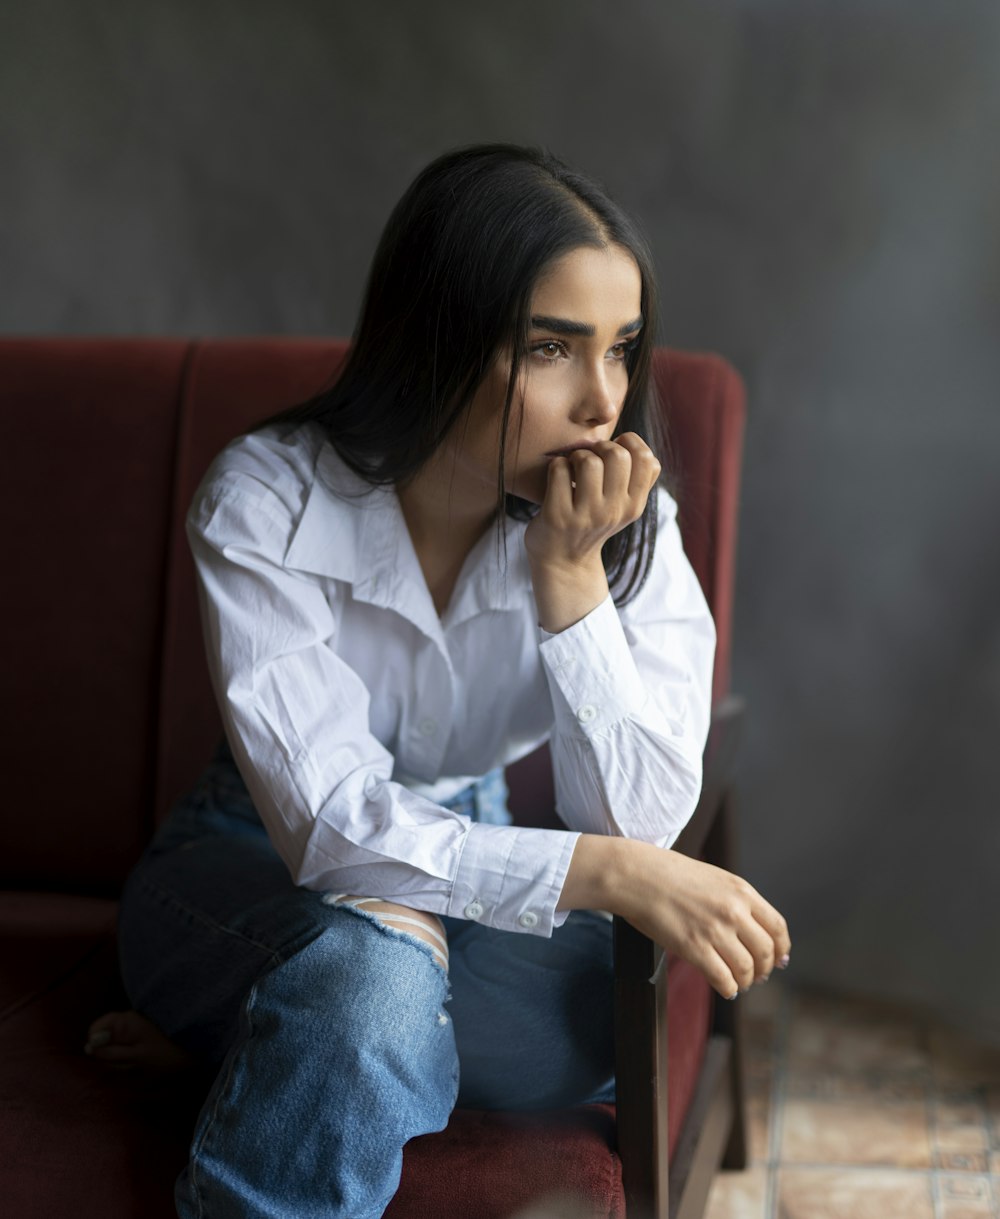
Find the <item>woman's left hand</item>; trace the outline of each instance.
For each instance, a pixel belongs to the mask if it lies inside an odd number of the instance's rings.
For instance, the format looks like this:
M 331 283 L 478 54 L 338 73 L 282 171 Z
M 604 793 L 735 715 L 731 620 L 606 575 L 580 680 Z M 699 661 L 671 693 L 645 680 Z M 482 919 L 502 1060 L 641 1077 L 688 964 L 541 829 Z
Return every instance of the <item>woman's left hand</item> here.
M 607 539 L 640 518 L 662 467 L 647 444 L 636 433 L 625 433 L 617 438 L 551 458 L 546 493 L 539 512 L 526 529 L 525 539 L 540 622 L 544 629 L 555 634 L 583 618 L 609 595 L 600 551 Z

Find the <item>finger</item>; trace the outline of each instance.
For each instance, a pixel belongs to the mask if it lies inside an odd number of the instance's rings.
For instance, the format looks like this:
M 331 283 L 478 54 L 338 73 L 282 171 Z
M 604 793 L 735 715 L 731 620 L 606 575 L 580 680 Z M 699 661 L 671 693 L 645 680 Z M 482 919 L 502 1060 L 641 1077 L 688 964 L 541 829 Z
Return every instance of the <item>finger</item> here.
M 774 946 L 774 962 L 780 968 L 785 968 L 790 958 L 791 942 L 786 921 L 782 915 L 762 897 L 754 891 L 751 906 L 751 912 L 755 920 L 771 936 Z
M 728 964 L 714 948 L 709 947 L 702 959 L 692 961 L 702 972 L 712 988 L 722 997 L 726 999 L 735 999 L 741 989 Z
M 644 440 L 633 431 L 615 438 L 614 442 L 629 453 L 631 460 L 629 491 L 630 498 L 641 499 L 643 506 L 661 471 L 661 465 L 652 450 Z
M 575 484 L 573 495 L 574 508 L 588 501 L 595 503 L 604 497 L 604 463 L 596 452 L 590 449 L 579 449 L 570 454 L 568 458 L 572 472 L 572 480 Z
M 594 450 L 603 462 L 603 491 L 605 498 L 618 505 L 622 505 L 629 499 L 629 489 L 632 470 L 632 457 L 627 448 L 609 440 L 596 446 Z
M 756 978 L 754 957 L 740 939 L 734 936 L 716 948 L 719 954 L 726 963 L 740 991 L 748 990 L 753 984 Z
M 573 479 L 572 468 L 567 457 L 562 456 L 551 459 L 548 469 L 546 492 L 542 507 L 543 512 L 567 513 L 572 509 L 573 499 L 572 483 Z
M 753 958 L 755 981 L 767 980 L 774 968 L 775 958 L 774 940 L 770 933 L 751 917 L 739 929 L 739 939 Z

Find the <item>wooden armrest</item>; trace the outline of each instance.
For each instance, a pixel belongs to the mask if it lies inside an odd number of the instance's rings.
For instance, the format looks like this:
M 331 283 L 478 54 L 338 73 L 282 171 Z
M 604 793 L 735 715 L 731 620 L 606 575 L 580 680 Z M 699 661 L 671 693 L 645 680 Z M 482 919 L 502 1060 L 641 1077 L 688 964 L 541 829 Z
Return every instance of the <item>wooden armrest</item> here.
M 679 1215 L 680 1198 L 668 1198 L 667 1082 L 666 973 L 661 970 L 655 986 L 650 984 L 662 960 L 662 949 L 618 916 L 614 919 L 617 1127 L 628 1219 Z M 721 866 L 728 865 L 730 835 L 719 817 L 731 779 L 745 708 L 744 700 L 731 695 L 713 709 L 712 723 L 703 758 L 704 773 L 702 792 L 693 815 L 673 848 L 695 857 L 705 856 Z

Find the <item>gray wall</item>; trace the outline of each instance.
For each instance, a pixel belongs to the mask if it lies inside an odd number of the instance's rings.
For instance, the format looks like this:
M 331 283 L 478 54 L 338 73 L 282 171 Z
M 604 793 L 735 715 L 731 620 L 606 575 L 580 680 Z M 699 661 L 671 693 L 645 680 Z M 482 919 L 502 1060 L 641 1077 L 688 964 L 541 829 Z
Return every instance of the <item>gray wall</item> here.
M 38 0 L 0 12 L 0 331 L 23 333 L 225 334 L 350 331 L 368 257 L 386 213 L 414 171 L 446 146 L 492 138 L 543 143 L 598 176 L 644 221 L 656 249 L 671 343 L 724 351 L 747 376 L 751 397 L 739 577 L 736 682 L 754 708 L 743 760 L 743 869 L 792 919 L 796 978 L 916 1001 L 999 1041 L 997 765 L 1000 694 L 1000 410 L 1000 157 L 1000 7 L 994 3 L 854 0 L 574 3 L 445 4 L 223 3 Z

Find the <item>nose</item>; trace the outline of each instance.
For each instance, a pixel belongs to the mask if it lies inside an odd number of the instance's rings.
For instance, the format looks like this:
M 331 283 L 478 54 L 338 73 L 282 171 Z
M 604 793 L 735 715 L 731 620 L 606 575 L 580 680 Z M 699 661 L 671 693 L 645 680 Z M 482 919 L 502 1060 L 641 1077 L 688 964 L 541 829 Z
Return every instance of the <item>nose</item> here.
M 608 425 L 616 420 L 622 404 L 621 387 L 616 384 L 613 374 L 620 370 L 608 366 L 608 362 L 603 358 L 597 363 L 588 365 L 582 374 L 574 414 L 574 421 L 590 427 Z

